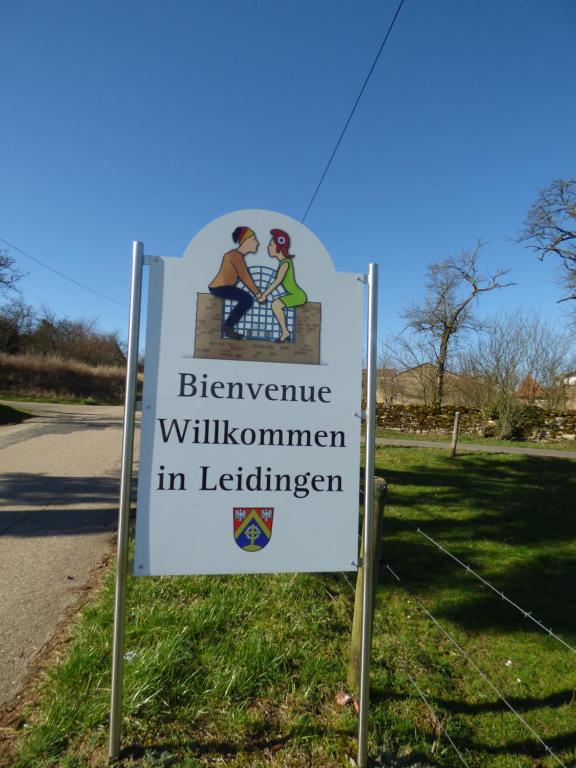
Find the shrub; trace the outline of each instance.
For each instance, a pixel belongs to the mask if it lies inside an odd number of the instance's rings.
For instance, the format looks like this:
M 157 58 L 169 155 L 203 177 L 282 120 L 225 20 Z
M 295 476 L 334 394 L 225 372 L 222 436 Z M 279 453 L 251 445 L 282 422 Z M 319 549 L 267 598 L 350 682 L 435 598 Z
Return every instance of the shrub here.
M 122 403 L 125 387 L 125 368 L 117 366 L 94 366 L 67 360 L 51 355 L 11 355 L 0 353 L 0 391 L 20 396 L 41 396 L 58 399 L 79 399 L 110 404 Z
M 546 416 L 546 412 L 536 406 L 524 405 L 526 406 L 518 406 L 501 413 L 497 409 L 495 414 L 499 424 L 499 428 L 500 436 L 505 439 L 516 440 L 521 440 L 526 439 L 535 428 L 543 426 L 545 421 Z

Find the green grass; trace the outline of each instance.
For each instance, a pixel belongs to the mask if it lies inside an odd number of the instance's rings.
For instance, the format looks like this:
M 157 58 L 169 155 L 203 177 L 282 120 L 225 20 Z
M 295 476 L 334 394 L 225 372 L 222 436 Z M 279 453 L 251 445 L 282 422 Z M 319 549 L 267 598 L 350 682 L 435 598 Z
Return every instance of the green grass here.
M 351 713 L 338 707 L 334 700 L 344 676 L 343 641 L 350 625 L 350 603 L 342 594 L 346 587 L 341 579 L 308 575 L 275 575 L 238 577 L 130 579 L 126 651 L 133 658 L 125 665 L 124 738 L 135 765 L 159 765 L 162 753 L 171 758 L 167 765 L 201 766 L 223 756 L 229 766 L 262 765 L 266 753 L 295 761 L 278 764 L 303 766 L 312 754 L 316 765 L 332 766 L 343 751 L 354 752 L 355 721 Z M 109 688 L 112 582 L 109 578 L 100 603 L 85 609 L 77 626 L 68 657 L 44 685 L 43 714 L 23 743 L 23 751 L 13 767 L 104 765 Z
M 434 614 L 567 765 L 576 766 L 576 656 L 526 620 L 415 532 L 416 524 L 576 647 L 576 516 L 574 512 L 575 473 L 572 461 L 513 455 L 467 454 L 452 460 L 434 451 L 415 448 L 378 448 L 378 473 L 388 480 L 389 488 L 383 535 L 383 562 L 391 565 L 403 580 L 398 585 L 382 565 L 374 638 L 370 751 L 378 765 L 455 767 L 461 764 L 409 679 L 417 682 L 472 768 L 550 768 L 556 764 L 476 674 L 417 605 L 414 595 Z M 337 706 L 334 694 L 344 688 L 352 606 L 352 592 L 342 575 L 290 575 L 130 579 L 127 628 L 123 736 L 126 765 L 202 767 L 213 765 L 329 768 L 349 765 L 348 756 L 355 754 L 357 721 L 352 709 Z M 86 607 L 78 620 L 66 659 L 45 680 L 39 708 L 30 714 L 11 768 L 81 768 L 106 764 L 112 588 L 110 576 L 98 602 Z
M 458 439 L 459 443 L 504 447 L 518 447 L 576 451 L 576 441 L 572 440 L 548 441 L 544 440 L 540 441 L 518 440 L 514 441 L 496 438 L 484 438 L 480 436 L 460 435 Z M 376 437 L 417 441 L 445 442 L 450 443 L 452 438 L 451 434 L 405 432 L 389 429 L 376 429 Z
M 30 414 L 20 410 L 15 409 L 9 406 L 4 405 L 0 403 L 0 425 L 13 424 L 17 424 L 31 417 Z
M 384 733 L 395 733 L 393 743 L 399 747 L 413 733 L 413 745 L 423 750 L 437 737 L 434 724 L 408 676 L 421 687 L 472 767 L 524 768 L 557 765 L 444 636 L 425 615 L 414 596 L 439 620 L 567 766 L 576 764 L 576 655 L 547 635 L 438 550 L 414 529 L 420 528 L 576 648 L 576 518 L 574 514 L 575 468 L 571 461 L 513 455 L 467 454 L 452 460 L 435 452 L 418 449 L 377 449 L 380 472 L 390 483 L 382 558 L 402 578 L 399 585 L 383 566 L 374 650 L 382 662 L 375 665 L 375 684 L 382 693 L 382 706 L 375 715 Z M 461 764 L 450 747 L 438 764 L 450 766 Z M 439 739 L 439 750 L 447 743 Z

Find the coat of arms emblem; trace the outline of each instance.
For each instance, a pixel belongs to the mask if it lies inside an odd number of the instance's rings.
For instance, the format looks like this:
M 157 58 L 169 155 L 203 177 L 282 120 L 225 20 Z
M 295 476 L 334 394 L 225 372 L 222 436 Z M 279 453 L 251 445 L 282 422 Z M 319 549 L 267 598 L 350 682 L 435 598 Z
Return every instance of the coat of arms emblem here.
M 272 532 L 274 509 L 268 507 L 264 508 L 246 507 L 234 507 L 233 513 L 234 537 L 237 545 L 242 549 L 249 552 L 255 552 L 264 548 L 269 542 L 271 538 Z

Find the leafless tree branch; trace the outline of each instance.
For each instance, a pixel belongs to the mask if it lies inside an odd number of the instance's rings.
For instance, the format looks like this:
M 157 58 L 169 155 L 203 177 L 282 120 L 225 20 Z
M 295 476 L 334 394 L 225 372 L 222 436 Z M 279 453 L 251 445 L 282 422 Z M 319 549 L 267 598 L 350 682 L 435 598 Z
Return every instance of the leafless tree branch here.
M 541 190 L 537 199 L 529 211 L 522 230 L 517 240 L 524 243 L 537 253 L 539 259 L 543 260 L 548 254 L 554 254 L 559 257 L 565 270 L 561 283 L 570 290 L 576 278 L 576 179 L 556 179 L 546 189 Z M 566 301 L 576 298 L 573 292 L 559 300 Z
M 433 405 L 439 409 L 442 404 L 445 372 L 449 354 L 455 339 L 467 331 L 479 329 L 480 324 L 473 311 L 473 302 L 482 294 L 498 289 L 508 287 L 514 283 L 501 281 L 510 271 L 500 269 L 488 274 L 481 273 L 478 262 L 483 243 L 479 240 L 474 249 L 429 265 L 428 270 L 424 297 L 421 302 L 412 304 L 404 310 L 403 315 L 409 329 L 426 340 L 433 349 L 433 357 L 436 370 L 436 388 Z

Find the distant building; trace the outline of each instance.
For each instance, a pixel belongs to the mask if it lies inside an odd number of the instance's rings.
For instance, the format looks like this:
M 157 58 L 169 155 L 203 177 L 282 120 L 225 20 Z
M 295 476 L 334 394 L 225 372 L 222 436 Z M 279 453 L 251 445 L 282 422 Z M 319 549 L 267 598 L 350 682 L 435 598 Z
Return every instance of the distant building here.
M 562 374 L 562 382 L 565 388 L 566 402 L 566 407 L 569 409 L 576 410 L 576 371 Z
M 437 373 L 435 366 L 429 363 L 425 363 L 403 371 L 392 368 L 379 368 L 376 375 L 376 401 L 385 405 L 414 404 L 432 405 L 435 390 Z M 452 406 L 462 404 L 463 398 L 459 384 L 461 378 L 453 373 L 446 371 L 444 377 L 444 389 L 443 404 Z M 363 371 L 363 390 L 365 393 L 366 371 Z
M 536 404 L 536 401 L 544 399 L 546 395 L 545 391 L 531 375 L 527 375 L 519 385 L 516 391 L 516 395 L 522 400 L 529 404 Z

